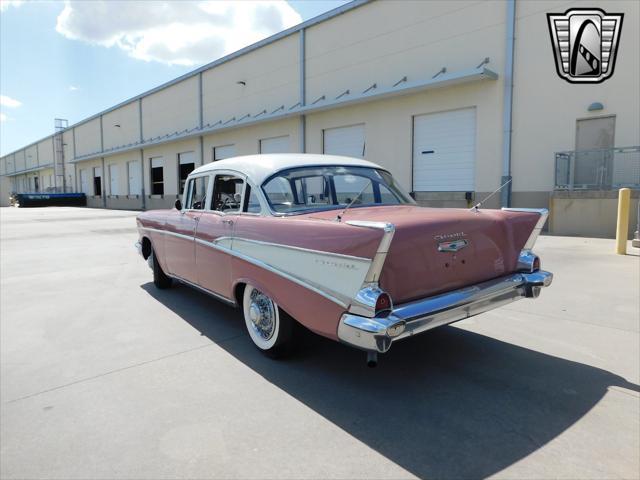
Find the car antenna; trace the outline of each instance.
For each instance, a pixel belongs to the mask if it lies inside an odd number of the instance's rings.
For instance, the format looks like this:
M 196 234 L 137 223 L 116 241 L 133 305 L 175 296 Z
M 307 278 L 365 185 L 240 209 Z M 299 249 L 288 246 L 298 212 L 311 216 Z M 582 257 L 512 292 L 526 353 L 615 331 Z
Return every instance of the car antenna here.
M 479 207 L 487 200 L 500 191 L 508 184 L 512 181 L 512 178 L 508 180 L 497 189 L 490 194 L 478 203 L 472 207 L 471 208 L 470 210 L 478 211 Z
M 336 221 L 340 222 L 341 221 L 343 216 L 346 212 L 355 202 L 362 194 L 367 187 L 372 183 L 371 179 L 367 179 L 368 181 L 361 190 L 351 201 L 336 217 Z

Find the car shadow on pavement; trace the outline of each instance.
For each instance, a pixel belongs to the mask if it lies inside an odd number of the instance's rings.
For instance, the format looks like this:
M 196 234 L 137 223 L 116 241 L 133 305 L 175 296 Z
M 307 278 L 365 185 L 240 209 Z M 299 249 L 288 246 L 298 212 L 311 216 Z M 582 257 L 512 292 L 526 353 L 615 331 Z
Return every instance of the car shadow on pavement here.
M 366 368 L 364 353 L 306 332 L 302 333 L 298 350 L 290 359 L 277 361 L 265 357 L 254 347 L 245 331 L 240 312 L 186 287 L 159 292 L 150 282 L 141 287 L 214 342 L 269 381 L 373 449 L 420 478 L 484 478 L 500 471 L 527 456 L 568 429 L 599 402 L 610 387 L 615 386 L 638 392 L 640 387 L 604 370 L 541 353 L 451 326 L 437 329 L 427 334 L 403 341 L 381 357 L 377 369 Z M 229 338 L 228 332 L 237 325 L 238 336 Z M 219 330 L 225 330 L 228 337 L 222 339 Z

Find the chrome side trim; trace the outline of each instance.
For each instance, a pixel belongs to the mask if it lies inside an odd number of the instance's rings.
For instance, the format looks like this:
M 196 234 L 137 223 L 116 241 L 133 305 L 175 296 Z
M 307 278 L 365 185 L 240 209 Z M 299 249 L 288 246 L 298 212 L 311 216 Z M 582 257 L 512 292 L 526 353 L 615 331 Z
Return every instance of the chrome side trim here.
M 526 250 L 531 250 L 535 244 L 536 241 L 548 217 L 549 213 L 548 209 L 525 208 L 521 208 L 503 207 L 502 210 L 505 211 L 519 212 L 538 213 L 540 217 L 533 230 L 530 236 L 522 249 Z
M 139 227 L 139 229 L 152 232 L 168 235 L 183 239 L 185 240 L 192 241 L 194 240 L 194 237 L 192 236 L 181 234 L 174 232 L 163 230 L 156 229 L 148 227 Z
M 485 312 L 522 298 L 534 298 L 538 296 L 542 288 L 549 286 L 554 276 L 549 272 L 538 271 L 533 273 L 519 273 L 510 275 L 439 295 L 400 305 L 393 309 L 389 315 L 371 318 L 345 313 L 340 320 L 337 333 L 340 340 L 348 344 L 368 351 L 385 352 L 390 348 L 392 342 Z

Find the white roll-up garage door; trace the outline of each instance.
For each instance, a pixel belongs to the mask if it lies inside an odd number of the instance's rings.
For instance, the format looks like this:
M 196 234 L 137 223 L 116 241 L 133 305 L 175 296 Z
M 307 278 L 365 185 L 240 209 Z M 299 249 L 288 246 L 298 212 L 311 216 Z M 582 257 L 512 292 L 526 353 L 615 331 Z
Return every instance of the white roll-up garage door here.
M 351 156 L 360 158 L 365 156 L 365 124 L 360 124 L 351 126 L 327 129 L 323 130 L 323 150 L 324 154 Z
M 284 136 L 262 139 L 260 141 L 260 153 L 266 154 L 273 153 L 290 153 L 290 140 L 288 135 Z
M 475 152 L 476 112 L 474 107 L 459 110 L 415 116 L 414 118 L 413 179 L 413 190 L 426 192 L 431 191 L 475 191 Z
M 110 195 L 119 195 L 118 182 L 118 164 L 109 164 L 109 173 L 110 191 Z
M 231 157 L 235 156 L 235 145 L 226 145 L 214 147 L 213 157 L 214 161 L 220 160 Z
M 86 169 L 81 169 L 80 172 L 81 188 L 81 192 L 88 196 L 92 193 L 90 191 L 89 175 L 89 171 Z
M 139 161 L 131 161 L 127 163 L 128 175 L 128 195 L 141 195 L 141 176 L 140 165 Z

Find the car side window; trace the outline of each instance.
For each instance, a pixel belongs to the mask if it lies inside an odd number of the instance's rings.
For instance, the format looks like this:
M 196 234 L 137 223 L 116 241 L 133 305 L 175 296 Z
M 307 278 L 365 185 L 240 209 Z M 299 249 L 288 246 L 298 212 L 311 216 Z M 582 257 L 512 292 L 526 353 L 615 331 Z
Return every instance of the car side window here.
M 231 175 L 222 174 L 215 176 L 213 188 L 213 193 L 211 201 L 211 209 L 217 211 L 227 213 L 238 212 L 241 210 L 242 194 L 244 186 L 244 179 Z
M 187 190 L 186 200 L 184 208 L 188 210 L 197 210 L 204 209 L 206 205 L 206 197 L 208 186 L 209 176 L 204 176 L 200 177 L 188 179 Z
M 246 204 L 244 210 L 244 211 L 248 213 L 254 213 L 258 214 L 261 213 L 261 206 L 257 195 L 254 189 L 248 184 L 245 191 Z

